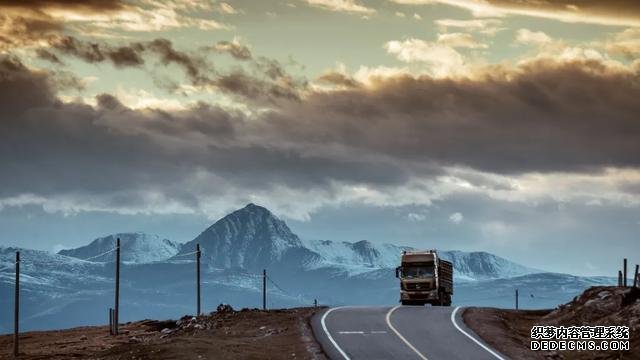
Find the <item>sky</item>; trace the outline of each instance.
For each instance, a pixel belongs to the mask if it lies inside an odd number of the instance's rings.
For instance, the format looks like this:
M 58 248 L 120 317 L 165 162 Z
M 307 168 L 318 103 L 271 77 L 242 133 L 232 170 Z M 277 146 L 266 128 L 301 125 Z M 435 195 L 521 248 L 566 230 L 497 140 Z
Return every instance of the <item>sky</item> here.
M 251 202 L 270 208 L 302 238 L 401 244 L 417 247 L 491 252 L 532 267 L 581 275 L 616 275 L 623 257 L 640 263 L 640 220 L 640 2 L 618 0 L 268 0 L 256 1 L 56 0 L 0 1 L 0 244 L 53 251 L 83 245 L 95 238 L 116 232 L 145 231 L 177 241 L 189 241 L 220 217 Z

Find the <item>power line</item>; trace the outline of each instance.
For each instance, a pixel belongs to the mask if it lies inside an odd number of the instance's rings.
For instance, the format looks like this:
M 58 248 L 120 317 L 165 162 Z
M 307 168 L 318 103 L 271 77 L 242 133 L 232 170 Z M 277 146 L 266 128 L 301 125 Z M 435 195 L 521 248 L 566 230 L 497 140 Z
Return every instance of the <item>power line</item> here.
M 193 251 L 193 252 L 182 254 L 176 255 L 173 257 L 183 257 L 196 254 L 198 253 L 198 251 Z
M 116 250 L 118 248 L 114 248 L 112 249 L 107 251 L 103 253 L 84 259 L 80 259 L 86 261 L 87 261 L 103 256 L 112 252 Z
M 293 296 L 293 295 L 283 289 L 268 276 L 267 277 L 267 278 L 272 285 L 273 285 L 279 290 L 286 295 L 294 297 Z

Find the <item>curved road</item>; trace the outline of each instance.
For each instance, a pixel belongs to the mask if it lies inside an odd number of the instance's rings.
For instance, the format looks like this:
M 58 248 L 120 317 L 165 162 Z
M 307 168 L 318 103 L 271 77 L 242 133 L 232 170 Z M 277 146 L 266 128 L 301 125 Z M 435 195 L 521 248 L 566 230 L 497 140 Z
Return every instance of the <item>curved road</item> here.
M 491 348 L 464 325 L 461 316 L 464 308 L 412 306 L 397 306 L 395 307 L 340 307 L 327 309 L 313 318 L 312 325 L 314 333 L 329 357 L 334 360 L 367 359 L 463 360 L 471 359 L 486 360 L 508 359 L 503 355 Z

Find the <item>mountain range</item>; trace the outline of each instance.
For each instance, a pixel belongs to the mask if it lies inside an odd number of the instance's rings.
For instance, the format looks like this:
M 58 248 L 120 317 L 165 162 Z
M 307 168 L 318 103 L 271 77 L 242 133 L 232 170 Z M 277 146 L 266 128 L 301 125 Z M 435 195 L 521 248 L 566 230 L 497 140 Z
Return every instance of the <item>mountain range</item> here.
M 106 323 L 109 306 L 113 305 L 114 253 L 115 240 L 120 237 L 122 261 L 121 316 L 124 321 L 146 318 L 173 318 L 194 312 L 195 296 L 195 270 L 193 253 L 198 243 L 202 251 L 203 307 L 212 310 L 218 303 L 229 303 L 236 307 L 258 307 L 261 303 L 262 269 L 268 271 L 268 307 L 282 307 L 308 305 L 316 298 L 322 305 L 396 304 L 399 292 L 393 269 L 398 265 L 401 252 L 412 248 L 393 244 L 374 244 L 366 240 L 355 242 L 302 239 L 292 232 L 286 223 L 261 206 L 250 204 L 217 221 L 191 241 L 179 244 L 159 236 L 142 233 L 119 233 L 97 239 L 85 246 L 61 251 L 57 254 L 20 248 L 22 255 L 22 328 L 26 330 L 58 328 Z M 525 308 L 553 307 L 569 300 L 589 286 L 614 283 L 615 279 L 603 277 L 583 277 L 551 273 L 521 265 L 487 252 L 440 251 L 441 256 L 453 263 L 455 280 L 454 305 L 473 305 L 511 307 L 514 302 L 513 294 L 516 287 L 523 296 L 520 305 Z M 16 248 L 0 247 L 0 333 L 11 331 L 14 280 L 13 267 Z

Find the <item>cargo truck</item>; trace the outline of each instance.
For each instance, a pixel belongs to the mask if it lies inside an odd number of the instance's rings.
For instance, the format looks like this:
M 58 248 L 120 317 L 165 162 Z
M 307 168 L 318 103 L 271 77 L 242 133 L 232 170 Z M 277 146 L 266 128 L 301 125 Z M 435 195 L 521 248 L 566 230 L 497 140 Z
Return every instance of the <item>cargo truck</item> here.
M 441 259 L 436 250 L 430 250 L 428 251 L 403 251 L 401 258 L 401 265 L 396 268 L 396 277 L 400 279 L 400 301 L 402 305 L 421 305 L 430 304 L 434 306 L 450 306 L 452 301 L 453 289 L 453 267 L 451 262 Z

